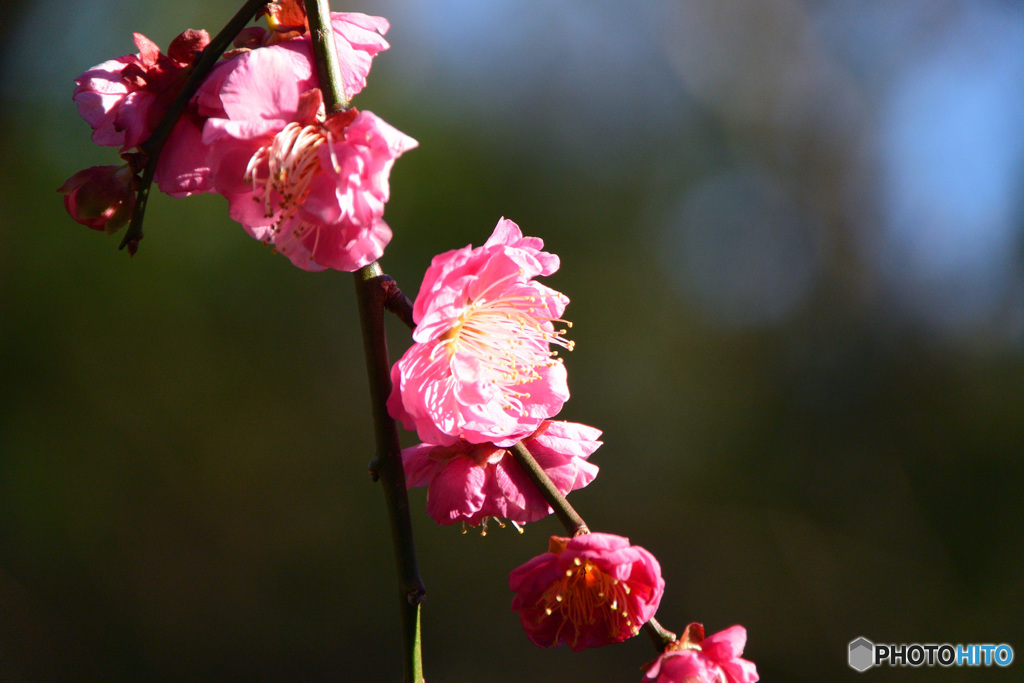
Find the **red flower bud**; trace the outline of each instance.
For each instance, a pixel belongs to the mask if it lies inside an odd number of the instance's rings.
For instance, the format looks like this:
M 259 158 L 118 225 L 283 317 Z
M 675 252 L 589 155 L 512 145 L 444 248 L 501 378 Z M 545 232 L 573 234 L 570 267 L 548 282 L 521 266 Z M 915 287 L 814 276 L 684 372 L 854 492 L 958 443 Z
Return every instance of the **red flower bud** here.
M 103 230 L 107 234 L 114 234 L 130 220 L 135 203 L 139 181 L 128 164 L 121 166 L 95 166 L 78 172 L 65 182 L 57 191 L 65 195 L 65 208 L 75 221 L 95 230 Z

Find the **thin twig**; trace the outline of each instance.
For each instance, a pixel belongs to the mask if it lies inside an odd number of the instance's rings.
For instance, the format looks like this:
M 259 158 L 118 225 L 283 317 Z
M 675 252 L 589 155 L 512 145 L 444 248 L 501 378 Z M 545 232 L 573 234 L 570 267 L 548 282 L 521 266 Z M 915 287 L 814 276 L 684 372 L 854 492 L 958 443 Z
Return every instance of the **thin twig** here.
M 143 173 L 130 223 L 119 249 L 128 247 L 131 254 L 143 236 L 142 225 L 151 186 L 163 147 L 188 104 L 226 49 L 231 45 L 235 38 L 263 6 L 267 4 L 267 0 L 248 0 L 243 6 L 205 48 L 193 65 L 190 75 L 158 126 L 146 141 L 139 146 L 148 158 Z
M 644 631 L 649 635 L 655 647 L 659 652 L 664 651 L 667 646 L 678 640 L 678 635 L 665 629 L 653 616 L 643 627 Z
M 528 476 L 552 508 L 557 516 L 571 536 L 577 536 L 589 533 L 589 529 L 583 519 L 568 502 L 565 497 L 557 488 L 541 466 L 536 461 L 528 449 L 522 442 L 517 442 L 511 449 L 514 458 L 525 471 Z
M 413 318 L 413 303 L 402 291 L 398 286 L 394 279 L 389 276 L 385 275 L 385 280 L 381 283 L 385 291 L 384 308 L 394 314 L 411 330 L 415 330 L 416 324 Z

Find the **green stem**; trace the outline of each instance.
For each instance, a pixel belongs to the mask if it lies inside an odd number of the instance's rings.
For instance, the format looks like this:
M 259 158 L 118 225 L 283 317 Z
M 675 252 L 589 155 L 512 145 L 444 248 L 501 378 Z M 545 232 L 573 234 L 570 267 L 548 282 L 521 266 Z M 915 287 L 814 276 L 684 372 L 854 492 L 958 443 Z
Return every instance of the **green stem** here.
M 674 633 L 665 629 L 653 616 L 644 626 L 643 629 L 651 639 L 656 649 L 660 652 L 664 651 L 667 646 L 677 641 L 679 637 Z
M 375 434 L 376 452 L 370 467 L 373 478 L 381 482 L 387 508 L 398 571 L 404 664 L 404 682 L 409 683 L 423 683 L 423 673 L 421 649 L 421 604 L 425 597 L 425 588 L 419 574 L 411 523 L 407 491 L 396 424 L 388 412 L 386 403 L 391 391 L 390 368 L 384 322 L 384 310 L 389 279 L 375 261 L 354 273 L 355 284 L 369 383 Z M 321 90 L 328 115 L 348 108 L 343 88 L 327 0 L 304 0 Z
M 350 105 L 344 93 L 343 81 L 337 56 L 330 16 L 329 4 L 327 0 L 304 0 L 317 66 L 320 88 L 324 97 L 325 108 L 328 115 L 347 109 Z
M 423 683 L 420 629 L 420 605 L 425 596 L 425 589 L 419 575 L 409 511 L 409 505 L 396 424 L 387 411 L 386 401 L 391 391 L 390 370 L 384 324 L 384 302 L 387 278 L 375 261 L 354 274 L 370 388 L 370 395 L 375 430 L 376 452 L 371 468 L 372 475 L 381 482 L 388 510 L 394 550 L 398 568 L 405 668 L 404 679 L 407 683 Z
M 267 4 L 267 0 L 248 0 L 243 6 L 205 48 L 193 65 L 190 75 L 158 126 L 147 140 L 138 147 L 148 156 L 143 173 L 130 223 L 119 249 L 130 245 L 129 252 L 134 251 L 134 247 L 143 236 L 142 224 L 152 182 L 162 149 L 190 100 L 215 66 L 223 53 L 232 43 L 237 35 L 252 19 L 260 8 Z

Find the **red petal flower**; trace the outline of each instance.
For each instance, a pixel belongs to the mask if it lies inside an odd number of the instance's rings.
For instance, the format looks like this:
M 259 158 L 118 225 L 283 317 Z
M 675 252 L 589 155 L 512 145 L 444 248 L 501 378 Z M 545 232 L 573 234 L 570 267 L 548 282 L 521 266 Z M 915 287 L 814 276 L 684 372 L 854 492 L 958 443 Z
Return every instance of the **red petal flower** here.
M 550 550 L 516 569 L 510 575 L 510 588 L 516 592 L 511 608 L 518 611 L 522 625 L 531 641 L 542 647 L 553 647 L 565 642 L 573 651 L 622 641 L 634 636 L 656 611 L 665 590 L 659 564 L 652 554 L 638 546 L 631 546 L 626 538 L 610 534 L 592 533 L 572 538 L 551 537 Z

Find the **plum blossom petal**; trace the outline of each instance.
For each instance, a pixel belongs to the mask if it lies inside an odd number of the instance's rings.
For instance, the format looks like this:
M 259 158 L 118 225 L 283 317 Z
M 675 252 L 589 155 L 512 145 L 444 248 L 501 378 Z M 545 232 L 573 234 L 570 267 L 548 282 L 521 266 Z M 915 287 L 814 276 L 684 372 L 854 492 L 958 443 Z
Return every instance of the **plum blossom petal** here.
M 476 526 L 491 518 L 505 518 L 519 525 L 541 519 L 553 511 L 507 449 L 490 444 L 476 444 L 460 441 L 447 447 L 423 443 L 402 451 L 407 487 L 428 486 L 427 509 L 432 519 L 442 525 L 461 523 Z M 599 468 L 585 459 L 600 446 L 600 430 L 581 424 L 545 420 L 537 431 L 522 441 L 563 495 L 588 485 L 595 477 Z
M 332 13 L 331 17 L 341 69 L 343 88 L 347 99 L 351 99 L 365 87 L 366 79 L 373 57 L 380 52 L 389 48 L 389 44 L 383 37 L 390 27 L 389 23 L 385 18 L 358 13 Z
M 413 307 L 414 343 L 392 369 L 394 388 L 388 402 L 389 412 L 426 442 L 449 446 L 463 439 L 472 443 L 491 443 L 505 447 L 536 431 L 543 421 L 555 415 L 569 397 L 564 365 L 551 349 L 552 344 L 571 350 L 573 343 L 563 336 L 571 324 L 561 318 L 569 298 L 531 279 L 555 272 L 559 258 L 542 250 L 543 242 L 538 238 L 524 237 L 516 224 L 503 218 L 486 244 L 477 248 L 467 247 L 436 256 L 429 267 Z
M 534 273 L 531 277 L 539 275 L 549 276 L 559 269 L 560 261 L 557 255 L 543 251 L 543 242 L 540 238 L 532 237 L 524 237 L 518 225 L 512 221 L 503 217 L 498 223 L 493 233 L 484 246 L 504 245 L 514 249 L 513 254 L 521 258 L 523 267 Z
M 209 35 L 204 31 L 189 29 L 172 40 L 168 55 L 164 55 L 154 43 L 140 33 L 133 34 L 138 51 L 137 55 L 127 55 L 104 62 L 88 70 L 76 79 L 76 87 L 72 98 L 78 106 L 80 114 L 93 129 L 93 141 L 100 145 L 120 146 L 123 151 L 136 147 L 150 137 L 183 85 L 188 71 L 196 57 L 209 42 Z
M 511 607 L 519 613 L 521 624 L 532 642 L 541 647 L 552 647 L 565 643 L 574 651 L 623 641 L 633 636 L 657 611 L 665 586 L 657 559 L 646 550 L 630 544 L 627 538 L 611 534 L 591 533 L 573 538 L 551 537 L 548 551 L 510 572 L 510 588 L 516 593 Z
M 121 75 L 127 65 L 137 62 L 138 57 L 134 55 L 126 55 L 113 60 L 106 61 L 88 70 L 76 79 L 76 88 L 72 99 L 77 103 L 80 116 L 93 128 L 92 140 L 97 144 L 107 146 L 120 146 L 124 144 L 125 131 L 114 129 L 114 123 L 119 105 L 129 93 L 130 84 L 123 79 Z
M 207 150 L 202 141 L 202 120 L 192 108 L 184 112 L 177 122 L 162 150 L 154 176 L 154 181 L 162 192 L 173 197 L 183 197 L 210 191 L 210 169 L 206 159 Z

